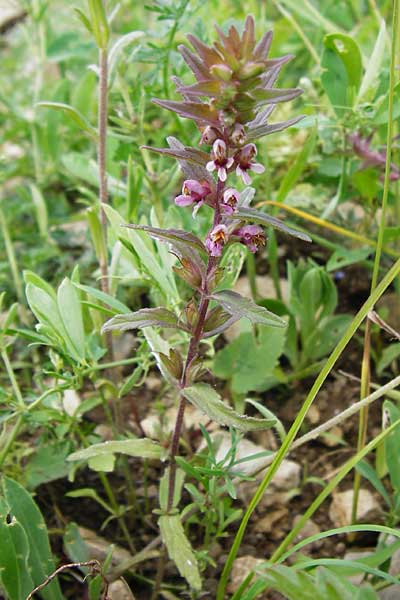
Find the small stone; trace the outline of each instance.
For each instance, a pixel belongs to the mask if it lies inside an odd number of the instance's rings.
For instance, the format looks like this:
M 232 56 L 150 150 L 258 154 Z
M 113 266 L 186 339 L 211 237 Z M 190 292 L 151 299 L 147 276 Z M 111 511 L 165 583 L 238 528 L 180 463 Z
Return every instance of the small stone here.
M 333 495 L 333 499 L 329 511 L 329 517 L 336 527 L 348 526 L 351 522 L 353 491 L 352 489 L 346 491 L 337 493 Z M 362 522 L 375 522 L 379 518 L 380 512 L 379 505 L 375 498 L 369 490 L 365 489 L 360 489 L 359 493 L 357 513 L 357 521 Z
M 160 377 L 153 375 L 148 375 L 146 378 L 145 384 L 149 391 L 154 392 L 158 392 L 161 388 L 162 382 L 161 377 Z
M 228 593 L 234 593 L 237 588 L 239 587 L 243 580 L 249 573 L 265 561 L 261 560 L 250 555 L 246 555 L 236 559 L 233 565 L 231 574 L 231 578 L 230 582 L 227 587 Z
M 316 535 L 320 533 L 320 529 L 318 525 L 311 519 L 309 519 L 296 537 L 294 542 L 299 542 L 309 537 Z M 309 549 L 315 548 L 316 549 L 320 548 L 323 544 L 323 540 L 318 540 L 313 542 L 301 550 L 303 551 L 307 551 L 307 547 Z M 301 515 L 298 515 L 294 518 L 293 525 L 297 524 L 301 518 Z
M 307 413 L 307 418 L 310 423 L 314 425 L 319 423 L 320 419 L 320 412 L 317 406 L 313 405 L 312 404 Z
M 65 413 L 70 416 L 74 416 L 75 413 L 79 406 L 81 402 L 80 398 L 76 390 L 72 389 L 68 389 L 64 391 L 63 398 L 62 402 Z
M 128 585 L 124 579 L 120 579 L 111 583 L 108 588 L 108 596 L 109 600 L 135 600 L 134 596 Z
M 285 507 L 270 511 L 263 517 L 258 521 L 256 527 L 258 531 L 265 533 L 271 533 L 277 523 L 282 519 L 287 517 L 289 513 L 288 509 Z
M 341 428 L 335 425 L 332 429 L 320 436 L 319 440 L 327 447 L 336 447 L 342 443 L 343 437 L 343 432 Z
M 377 593 L 380 599 L 381 600 L 399 600 L 400 596 L 400 585 L 392 585 Z

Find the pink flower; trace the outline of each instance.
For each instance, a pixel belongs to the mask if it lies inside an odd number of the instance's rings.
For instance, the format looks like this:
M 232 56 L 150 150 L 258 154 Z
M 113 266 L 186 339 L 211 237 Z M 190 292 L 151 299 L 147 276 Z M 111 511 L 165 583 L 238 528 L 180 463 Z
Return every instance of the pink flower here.
M 229 215 L 234 213 L 237 204 L 239 200 L 240 196 L 239 192 L 233 188 L 229 188 L 225 190 L 223 196 L 223 200 L 221 206 L 224 213 Z
M 195 215 L 203 203 L 205 198 L 211 191 L 209 184 L 205 181 L 201 183 L 196 180 L 185 180 L 183 184 L 182 190 L 182 194 L 178 195 L 175 199 L 175 203 L 179 206 L 188 206 L 192 204 L 196 204 L 193 210 L 193 215 Z
M 228 239 L 228 231 L 225 225 L 220 224 L 214 227 L 208 234 L 206 239 L 205 244 L 211 256 L 217 257 L 221 256 L 223 247 L 227 243 Z
M 241 176 L 244 184 L 249 185 L 252 181 L 250 175 L 249 177 L 248 171 L 250 170 L 256 173 L 263 173 L 265 169 L 263 165 L 259 163 L 253 162 L 253 158 L 257 155 L 257 151 L 256 146 L 252 143 L 245 145 L 237 154 L 235 158 L 237 162 L 236 172 L 237 176 Z
M 260 226 L 256 225 L 245 225 L 238 230 L 233 233 L 239 236 L 242 243 L 246 245 L 250 252 L 254 253 L 258 251 L 260 247 L 265 246 L 266 242 L 266 238 L 263 230 Z
M 219 180 L 225 182 L 227 177 L 227 170 L 234 164 L 234 158 L 227 158 L 227 150 L 225 142 L 220 139 L 214 141 L 212 149 L 212 154 L 213 160 L 209 161 L 206 166 L 206 169 L 210 172 L 217 170 Z
M 353 146 L 353 150 L 357 156 L 363 159 L 360 170 L 377 167 L 385 168 L 386 160 L 386 150 L 372 150 L 370 147 L 370 143 L 372 138 L 372 134 L 366 138 L 362 138 L 360 134 L 357 132 L 350 135 L 349 139 Z M 393 181 L 400 179 L 400 169 L 393 163 L 391 163 L 390 180 Z

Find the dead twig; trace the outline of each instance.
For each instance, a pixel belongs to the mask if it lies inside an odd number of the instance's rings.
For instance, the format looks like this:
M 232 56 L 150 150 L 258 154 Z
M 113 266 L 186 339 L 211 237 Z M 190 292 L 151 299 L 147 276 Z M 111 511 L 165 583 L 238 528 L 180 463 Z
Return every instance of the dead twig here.
M 33 590 L 29 594 L 25 600 L 32 600 L 35 594 L 45 587 L 56 577 L 62 572 L 68 569 L 85 567 L 89 567 L 91 570 L 90 575 L 94 576 L 95 575 L 99 574 L 103 580 L 104 590 L 101 597 L 101 600 L 110 600 L 108 593 L 108 582 L 104 576 L 102 572 L 101 564 L 98 560 L 94 559 L 93 560 L 82 562 L 69 563 L 61 566 L 46 578 L 46 580 L 39 585 Z

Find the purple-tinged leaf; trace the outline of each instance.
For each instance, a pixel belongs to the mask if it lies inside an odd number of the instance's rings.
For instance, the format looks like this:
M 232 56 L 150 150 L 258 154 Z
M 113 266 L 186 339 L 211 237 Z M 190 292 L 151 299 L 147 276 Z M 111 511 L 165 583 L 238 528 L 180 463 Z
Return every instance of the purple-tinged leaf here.
M 202 339 L 206 339 L 222 333 L 225 331 L 232 325 L 240 319 L 240 317 L 235 315 L 236 316 L 231 315 L 226 321 L 213 329 L 209 331 L 203 333 L 202 338 Z
M 204 245 L 198 237 L 191 233 L 183 230 L 173 229 L 164 229 L 141 225 L 130 224 L 125 226 L 129 228 L 146 232 L 153 238 L 160 241 L 168 243 L 172 246 L 176 243 L 192 247 L 202 252 L 207 253 L 207 251 Z
M 192 96 L 199 97 L 203 96 L 207 96 L 214 97 L 220 94 L 222 88 L 223 82 L 219 80 L 214 80 L 202 81 L 192 85 L 186 86 L 182 84 L 175 78 L 176 89 L 178 93 L 188 98 Z
M 262 89 L 258 88 L 251 92 L 251 96 L 256 100 L 259 105 L 264 104 L 270 104 L 279 103 L 291 100 L 299 96 L 303 91 L 298 88 L 289 89 L 291 88 L 284 89 L 274 88 Z
M 186 179 L 193 179 L 199 181 L 206 181 L 210 184 L 210 188 L 213 189 L 215 184 L 211 174 L 205 167 L 197 163 L 191 161 L 187 159 L 183 159 L 178 158 L 179 164 Z M 166 139 L 171 149 L 180 151 L 184 149 L 185 147 L 179 140 L 171 136 Z
M 202 62 L 197 55 L 190 50 L 184 45 L 179 45 L 178 49 L 187 64 L 192 71 L 197 81 L 203 81 L 209 79 L 209 70 Z
M 286 322 L 276 315 L 263 307 L 259 306 L 252 301 L 231 290 L 222 290 L 211 295 L 210 298 L 216 301 L 230 314 L 237 319 L 246 318 L 253 324 L 259 324 L 280 327 L 286 327 Z
M 267 31 L 263 36 L 260 41 L 256 46 L 254 52 L 254 58 L 264 60 L 267 58 L 272 42 L 273 36 L 273 31 Z
M 247 126 L 249 130 L 257 126 L 263 125 L 268 122 L 268 119 L 274 110 L 275 110 L 276 106 L 272 105 L 270 105 L 260 110 L 254 120 L 250 122 Z
M 187 38 L 191 44 L 196 50 L 206 66 L 210 67 L 214 64 L 222 63 L 222 56 L 213 48 L 209 47 L 205 44 L 198 38 L 192 34 L 188 34 Z
M 285 129 L 288 128 L 303 119 L 305 115 L 301 115 L 286 121 L 270 124 L 266 123 L 258 126 L 249 127 L 247 131 L 247 141 L 253 141 L 260 138 Z
M 176 113 L 182 117 L 192 119 L 202 124 L 208 124 L 212 126 L 218 126 L 219 122 L 219 119 L 217 111 L 212 109 L 206 104 L 202 104 L 194 102 L 184 102 L 154 99 L 152 101 L 156 104 L 171 111 Z
M 267 214 L 248 207 L 241 207 L 235 213 L 230 216 L 230 218 L 248 222 L 249 221 L 263 225 L 267 227 L 271 226 L 283 232 L 298 238 L 304 241 L 311 242 L 311 238 L 306 234 L 287 226 L 283 222 L 276 218 Z
M 140 148 L 146 149 L 153 152 L 170 156 L 179 159 L 198 164 L 202 166 L 207 164 L 209 160 L 209 155 L 201 150 L 194 148 L 182 146 L 183 147 L 179 149 L 165 148 L 156 148 L 149 146 L 144 145 Z
M 109 320 L 103 325 L 102 332 L 113 331 L 124 331 L 153 326 L 168 328 L 173 328 L 180 329 L 184 331 L 188 331 L 186 327 L 180 322 L 175 314 L 167 309 L 162 307 L 158 308 L 149 308 L 141 309 L 135 312 L 117 315 Z
M 251 58 L 256 42 L 255 38 L 255 34 L 254 19 L 250 16 L 246 17 L 245 25 L 242 36 L 241 46 L 242 54 L 245 59 Z

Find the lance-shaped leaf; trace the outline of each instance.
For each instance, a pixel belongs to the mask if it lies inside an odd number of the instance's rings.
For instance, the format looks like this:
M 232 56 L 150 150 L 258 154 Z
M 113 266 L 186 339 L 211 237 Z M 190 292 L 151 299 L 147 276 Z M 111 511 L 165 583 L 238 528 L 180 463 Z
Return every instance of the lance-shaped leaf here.
M 173 560 L 181 576 L 185 578 L 192 589 L 197 590 L 201 590 L 201 581 L 197 562 L 189 541 L 186 535 L 179 515 L 164 515 L 160 517 L 158 522 L 160 529 L 162 539 L 167 549 L 169 557 Z
M 117 315 L 109 320 L 103 325 L 102 332 L 118 330 L 116 331 L 122 331 L 153 326 L 157 326 L 167 328 L 175 328 L 187 331 L 187 328 L 181 323 L 173 312 L 165 308 L 160 307 L 158 308 L 151 308 L 141 309 L 135 312 Z
M 173 247 L 175 243 L 188 245 L 202 252 L 206 253 L 207 251 L 204 245 L 198 237 L 191 233 L 183 230 L 173 229 L 163 229 L 154 227 L 132 224 L 130 225 L 126 225 L 126 227 L 133 229 L 144 231 L 155 239 L 168 243 Z
M 116 454 L 122 454 L 135 457 L 159 460 L 163 461 L 167 456 L 167 451 L 159 444 L 147 438 L 133 438 L 131 439 L 112 441 L 108 441 L 103 443 L 95 444 L 87 448 L 74 452 L 67 457 L 68 461 L 90 461 L 98 457 L 112 456 Z
M 146 149 L 153 152 L 166 155 L 200 165 L 205 166 L 209 160 L 209 155 L 201 150 L 194 148 L 187 147 L 182 145 L 182 148 L 156 148 L 149 146 L 144 145 L 140 148 Z
M 186 399 L 203 412 L 212 420 L 223 426 L 233 427 L 243 432 L 267 429 L 271 427 L 275 424 L 275 419 L 261 419 L 240 414 L 233 410 L 230 406 L 223 402 L 220 396 L 210 385 L 203 383 L 198 383 L 194 385 L 183 389 L 182 393 Z
M 283 222 L 276 218 L 267 214 L 248 207 L 241 207 L 235 213 L 231 215 L 231 218 L 243 221 L 249 221 L 263 225 L 267 227 L 270 226 L 300 239 L 304 241 L 311 242 L 311 238 L 306 234 L 287 226 Z
M 253 141 L 260 138 L 285 129 L 290 127 L 299 121 L 303 119 L 305 115 L 300 115 L 300 116 L 284 121 L 271 124 L 265 123 L 261 125 L 253 126 L 249 126 L 247 130 L 247 141 Z
M 289 88 L 285 89 L 274 88 L 270 88 L 266 89 L 257 88 L 251 92 L 252 97 L 256 100 L 258 105 L 265 104 L 272 104 L 279 103 L 291 100 L 295 98 L 301 94 L 302 90 L 298 88 L 293 89 Z
M 286 327 L 286 322 L 276 315 L 265 308 L 257 305 L 251 300 L 242 296 L 236 292 L 229 290 L 222 290 L 211 295 L 210 298 L 215 300 L 230 314 L 238 319 L 243 317 L 249 319 L 251 323 L 281 327 Z
M 64 113 L 80 128 L 85 132 L 96 140 L 97 134 L 96 130 L 80 112 L 73 107 L 64 103 L 45 101 L 37 103 L 38 107 L 54 109 L 60 111 Z
M 154 99 L 152 101 L 156 104 L 171 111 L 176 113 L 182 117 L 192 119 L 200 123 L 215 126 L 219 123 L 217 110 L 211 109 L 209 105 L 195 102 L 184 102 Z
M 205 168 L 206 163 L 195 162 L 185 155 L 184 157 L 180 158 L 176 155 L 175 155 L 186 179 L 194 179 L 200 181 L 206 180 L 210 184 L 210 188 L 213 189 L 214 185 L 214 181 L 210 173 Z M 180 152 L 185 150 L 185 146 L 176 138 L 170 136 L 166 139 L 171 150 Z

